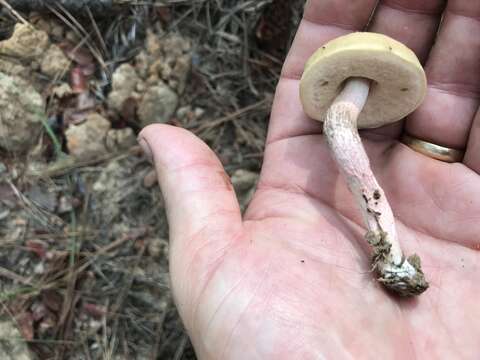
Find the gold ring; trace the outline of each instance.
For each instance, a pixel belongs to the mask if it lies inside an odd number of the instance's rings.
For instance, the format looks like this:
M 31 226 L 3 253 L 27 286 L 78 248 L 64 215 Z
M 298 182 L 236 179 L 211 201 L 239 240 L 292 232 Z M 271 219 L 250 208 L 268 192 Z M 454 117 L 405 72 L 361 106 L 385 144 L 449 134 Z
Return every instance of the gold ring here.
M 422 154 L 431 158 L 450 163 L 462 161 L 464 155 L 464 151 L 459 150 L 442 146 L 415 138 L 407 134 L 404 134 L 401 141 L 406 145 L 412 149 Z

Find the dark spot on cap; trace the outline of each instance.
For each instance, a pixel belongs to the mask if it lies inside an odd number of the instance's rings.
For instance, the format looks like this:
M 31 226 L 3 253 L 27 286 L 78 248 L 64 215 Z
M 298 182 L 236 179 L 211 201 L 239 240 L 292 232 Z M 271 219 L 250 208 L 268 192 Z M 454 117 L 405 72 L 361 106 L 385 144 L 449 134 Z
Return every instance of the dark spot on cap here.
M 401 91 L 404 92 L 408 91 L 410 89 L 406 88 L 401 88 Z
M 305 263 L 305 260 L 301 260 L 301 263 Z
M 375 190 L 373 194 L 373 198 L 376 200 L 379 200 L 381 196 L 379 191 L 377 190 Z
M 325 86 L 329 84 L 329 82 L 328 81 L 324 81 L 321 85 L 321 86 Z

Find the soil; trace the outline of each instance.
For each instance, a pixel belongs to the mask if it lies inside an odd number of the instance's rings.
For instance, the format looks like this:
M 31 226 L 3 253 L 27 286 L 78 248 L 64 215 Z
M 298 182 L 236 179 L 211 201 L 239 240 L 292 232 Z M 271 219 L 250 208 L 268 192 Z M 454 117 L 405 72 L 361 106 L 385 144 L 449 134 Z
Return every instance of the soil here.
M 94 8 L 79 15 L 62 7 L 36 8 L 39 12 L 14 14 L 4 8 L 0 14 L 0 100 L 3 104 L 0 116 L 0 357 L 10 359 L 196 359 L 171 297 L 168 270 L 168 228 L 162 196 L 152 167 L 135 142 L 137 132 L 148 123 L 159 122 L 187 128 L 205 141 L 218 155 L 230 176 L 242 208 L 246 208 L 255 188 L 261 163 L 270 107 L 283 60 L 301 16 L 303 0 L 288 2 L 280 1 L 217 0 L 212 2 L 166 1 L 164 6 L 136 5 L 125 2 L 108 18 L 96 14 Z M 1 335 L 15 333 L 19 334 L 10 338 Z
M 389 263 L 389 257 L 391 248 L 391 244 L 385 241 L 386 232 L 382 232 L 377 235 L 372 231 L 368 231 L 365 236 L 368 243 L 373 247 L 372 262 L 372 270 L 376 270 L 378 274 L 378 281 L 382 283 L 392 293 L 401 297 L 410 297 L 418 295 L 422 293 L 428 289 L 429 285 L 425 278 L 421 265 L 421 259 L 416 253 L 403 260 L 399 266 L 395 265 L 395 271 L 389 271 L 384 269 L 378 264 L 385 263 Z M 409 276 L 403 276 L 397 271 L 402 268 L 405 261 L 409 263 L 415 270 L 415 274 L 413 277 Z

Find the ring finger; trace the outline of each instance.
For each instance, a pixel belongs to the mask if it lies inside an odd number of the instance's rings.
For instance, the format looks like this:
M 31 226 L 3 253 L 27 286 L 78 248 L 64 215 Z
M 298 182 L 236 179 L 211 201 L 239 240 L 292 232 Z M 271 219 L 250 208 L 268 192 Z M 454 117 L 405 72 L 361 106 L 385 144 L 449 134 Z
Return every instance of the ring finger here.
M 406 126 L 406 131 L 413 136 L 439 145 L 460 149 L 465 149 L 472 121 L 479 104 L 480 90 L 480 74 L 478 70 L 480 66 L 480 20 L 480 1 L 462 0 L 450 0 L 447 5 L 439 33 L 426 65 L 426 70 L 429 86 L 426 99 L 416 112 L 407 119 Z
M 369 31 L 381 33 L 391 37 L 401 42 L 414 51 L 422 64 L 426 61 L 437 31 L 441 14 L 445 6 L 445 0 L 381 0 L 378 5 L 368 30 Z M 368 130 L 369 133 L 374 133 L 388 136 L 398 138 L 403 130 L 403 122 L 399 122 L 379 129 Z

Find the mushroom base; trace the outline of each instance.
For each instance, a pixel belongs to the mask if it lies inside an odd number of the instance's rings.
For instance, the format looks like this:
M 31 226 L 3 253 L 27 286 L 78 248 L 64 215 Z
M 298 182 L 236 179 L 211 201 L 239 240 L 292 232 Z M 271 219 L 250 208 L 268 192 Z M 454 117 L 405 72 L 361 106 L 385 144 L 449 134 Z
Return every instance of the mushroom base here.
M 403 297 L 409 297 L 419 295 L 428 289 L 429 285 L 425 278 L 424 274 L 421 267 L 421 260 L 419 256 L 415 254 L 411 255 L 407 259 L 403 258 L 400 264 L 393 263 L 390 252 L 391 248 L 391 244 L 386 241 L 386 233 L 376 234 L 370 231 L 366 235 L 366 240 L 372 245 L 373 249 L 372 265 L 374 270 L 379 274 L 378 281 L 384 285 L 387 289 Z

